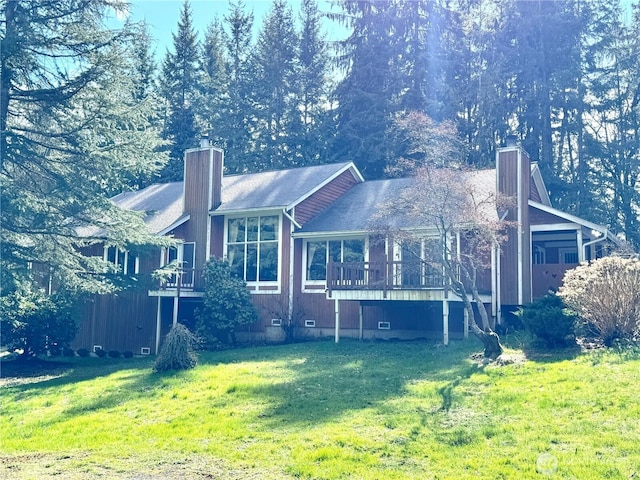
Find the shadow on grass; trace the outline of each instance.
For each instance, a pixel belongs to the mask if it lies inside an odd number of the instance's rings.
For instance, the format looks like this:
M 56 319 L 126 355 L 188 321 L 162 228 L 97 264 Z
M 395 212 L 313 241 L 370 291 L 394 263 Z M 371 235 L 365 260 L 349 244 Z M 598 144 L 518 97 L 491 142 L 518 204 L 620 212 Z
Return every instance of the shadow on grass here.
M 501 341 L 505 347 L 522 350 L 528 360 L 543 363 L 551 363 L 574 359 L 582 353 L 581 347 L 576 343 L 568 344 L 564 346 L 554 347 L 549 347 L 542 341 L 523 331 L 517 331 L 502 336 Z
M 46 420 L 45 424 L 53 424 L 86 414 L 161 395 L 168 389 L 190 388 L 188 382 L 205 380 L 206 376 L 199 373 L 198 368 L 214 368 L 218 365 L 247 362 L 283 362 L 286 370 L 285 380 L 274 383 L 252 379 L 252 383 L 243 384 L 243 378 L 233 379 L 223 395 L 236 395 L 222 405 L 239 405 L 258 402 L 264 406 L 258 416 L 270 427 L 287 426 L 307 426 L 333 420 L 344 413 L 377 405 L 406 393 L 408 384 L 421 380 L 448 382 L 440 391 L 443 409 L 451 408 L 454 388 L 479 369 L 469 359 L 469 354 L 477 345 L 473 342 L 452 342 L 448 348 L 426 341 L 404 342 L 360 342 L 346 340 L 337 345 L 331 342 L 318 342 L 269 347 L 258 347 L 200 354 L 200 365 L 194 370 L 160 373 L 153 372 L 151 359 L 76 359 L 55 364 L 61 376 L 15 386 L 10 389 L 15 401 L 44 394 L 52 387 L 65 387 L 118 373 L 118 378 L 112 383 L 107 383 L 99 393 L 80 398 L 57 415 Z M 263 378 L 268 372 L 262 371 L 259 376 Z
M 441 383 L 457 379 L 458 384 L 471 376 L 479 367 L 469 361 L 470 345 L 453 343 L 450 347 L 439 347 L 431 342 L 410 342 L 366 343 L 354 341 L 344 341 L 337 345 L 330 343 L 323 345 L 291 346 L 289 353 L 281 352 L 289 358 L 289 370 L 293 379 L 284 383 L 248 385 L 230 389 L 228 394 L 239 392 L 266 406 L 259 416 L 273 428 L 281 426 L 308 426 L 334 420 L 346 412 L 375 406 L 407 393 L 407 385 L 420 380 L 427 380 Z M 449 385 L 449 408 L 452 400 L 451 393 L 455 385 Z M 447 401 L 443 392 L 443 404 Z

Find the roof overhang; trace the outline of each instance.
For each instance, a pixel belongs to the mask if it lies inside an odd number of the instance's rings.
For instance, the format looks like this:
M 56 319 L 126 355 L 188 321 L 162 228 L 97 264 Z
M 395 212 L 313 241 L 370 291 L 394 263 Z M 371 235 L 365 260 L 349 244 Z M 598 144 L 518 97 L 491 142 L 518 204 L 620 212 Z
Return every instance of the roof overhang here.
M 166 227 L 156 233 L 156 235 L 160 236 L 164 236 L 165 235 L 174 229 L 188 221 L 191 215 L 187 214 L 182 216 L 172 223 Z
M 528 201 L 529 206 L 563 219 L 567 221 L 566 223 L 572 223 L 588 229 L 599 232 L 616 244 L 620 243 L 616 236 L 605 227 L 576 216 L 532 200 Z

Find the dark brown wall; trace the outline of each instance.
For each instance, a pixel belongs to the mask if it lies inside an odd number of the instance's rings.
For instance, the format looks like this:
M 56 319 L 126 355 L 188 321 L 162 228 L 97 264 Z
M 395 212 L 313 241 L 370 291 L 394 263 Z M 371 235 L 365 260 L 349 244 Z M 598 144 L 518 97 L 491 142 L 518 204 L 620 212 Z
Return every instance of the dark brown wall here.
M 308 221 L 345 193 L 350 188 L 359 181 L 354 178 L 350 170 L 347 170 L 295 207 L 295 218 L 298 223 L 303 224 Z

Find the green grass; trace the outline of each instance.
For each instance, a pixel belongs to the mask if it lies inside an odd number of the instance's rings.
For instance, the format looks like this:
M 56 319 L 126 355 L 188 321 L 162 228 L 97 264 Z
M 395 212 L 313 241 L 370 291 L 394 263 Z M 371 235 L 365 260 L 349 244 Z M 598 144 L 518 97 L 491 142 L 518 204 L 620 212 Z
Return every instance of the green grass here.
M 474 339 L 442 347 L 420 342 L 400 343 L 318 342 L 200 354 L 200 364 L 193 370 L 160 375 L 151 371 L 151 359 L 73 359 L 45 377 L 10 379 L 0 391 L 0 478 L 188 478 L 439 479 L 525 479 L 530 478 L 619 479 L 640 478 L 640 356 L 634 352 L 600 352 L 537 356 L 521 364 L 481 367 L 469 357 L 480 348 Z

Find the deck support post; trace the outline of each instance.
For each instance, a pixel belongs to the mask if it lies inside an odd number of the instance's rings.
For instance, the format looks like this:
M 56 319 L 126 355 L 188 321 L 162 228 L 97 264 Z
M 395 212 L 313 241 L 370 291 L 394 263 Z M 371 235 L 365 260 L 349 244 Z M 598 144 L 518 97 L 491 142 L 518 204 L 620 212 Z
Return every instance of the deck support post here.
M 335 298 L 334 302 L 335 320 L 335 343 L 339 343 L 340 336 L 339 332 L 340 328 L 340 307 L 339 300 Z
M 159 295 L 157 298 L 157 305 L 156 328 L 155 351 L 156 356 L 159 352 L 159 350 L 161 331 L 161 298 Z
M 363 308 L 362 303 L 359 303 L 359 340 L 362 341 L 363 339 Z
M 463 308 L 463 336 L 466 340 L 468 338 L 469 330 L 469 317 L 468 312 L 466 308 Z
M 172 324 L 175 326 L 177 324 L 178 318 L 178 313 L 179 297 L 176 295 L 173 299 L 173 320 Z
M 446 347 L 449 343 L 449 301 L 445 299 L 443 302 L 443 342 Z

